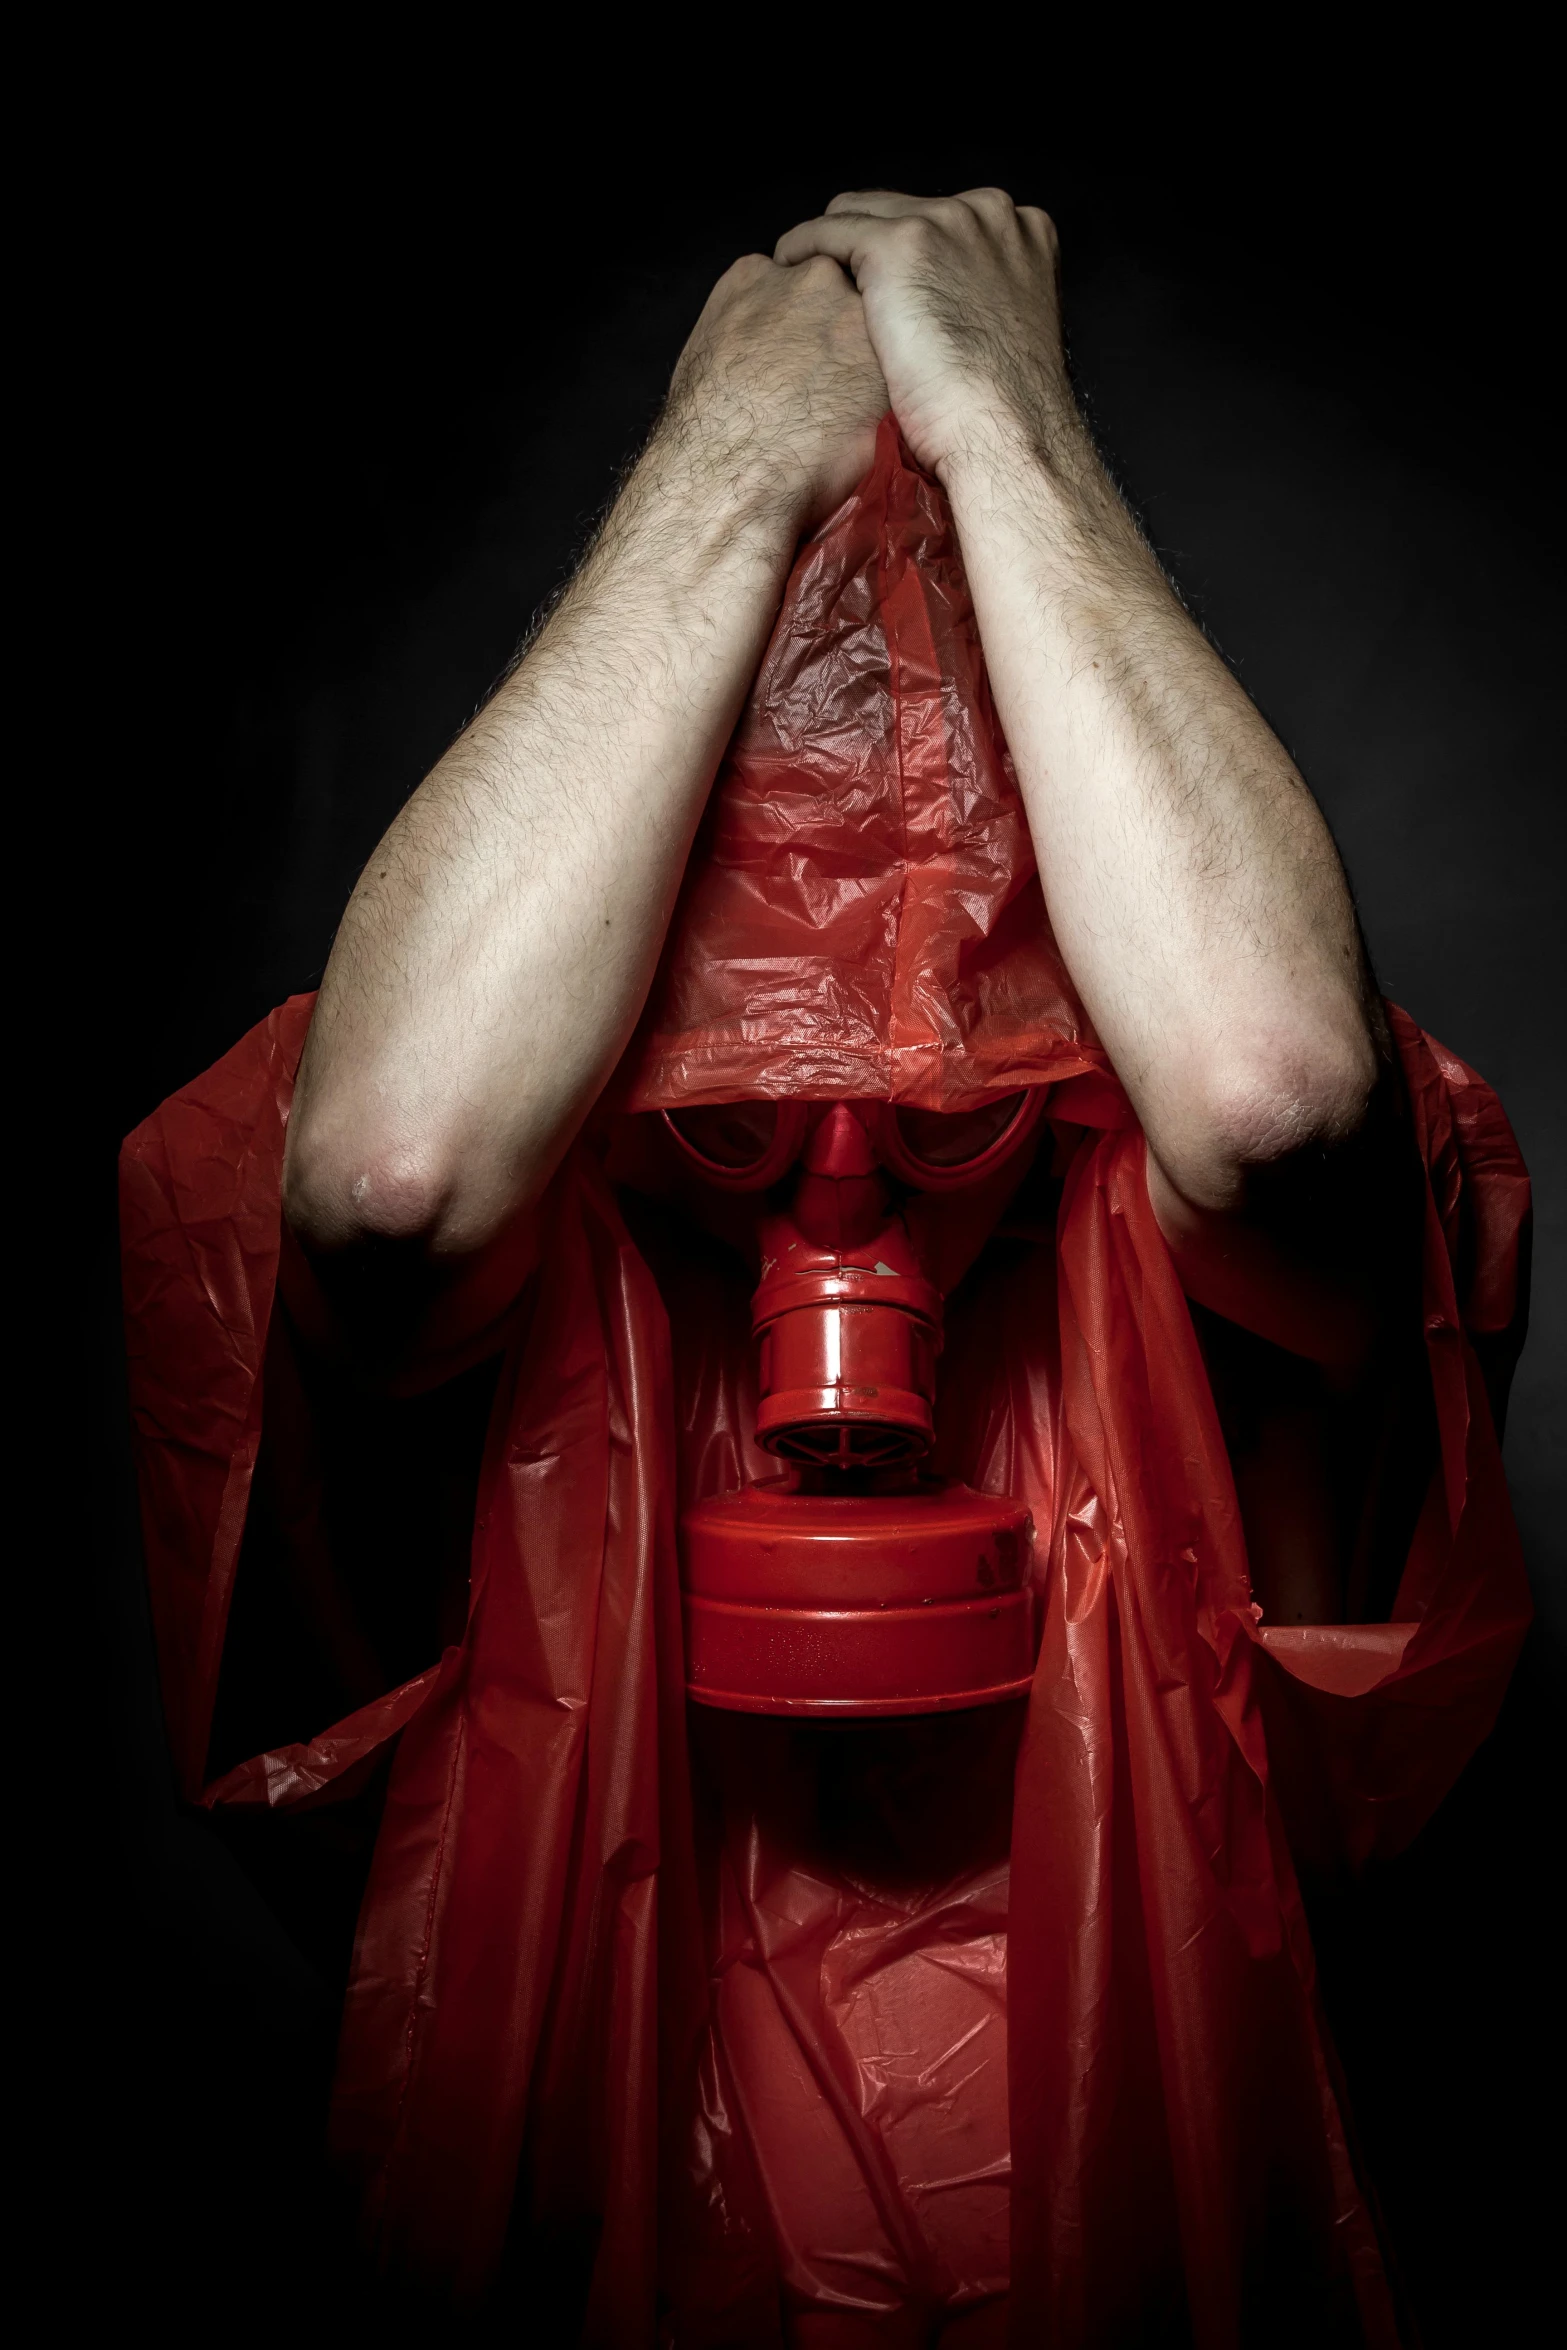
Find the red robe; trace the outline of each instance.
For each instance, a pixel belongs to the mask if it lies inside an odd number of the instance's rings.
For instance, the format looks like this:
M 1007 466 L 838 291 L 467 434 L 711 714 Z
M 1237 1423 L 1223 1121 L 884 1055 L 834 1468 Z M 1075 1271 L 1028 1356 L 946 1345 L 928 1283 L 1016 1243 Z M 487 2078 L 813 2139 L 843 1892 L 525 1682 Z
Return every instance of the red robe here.
M 1293 1855 L 1359 1866 L 1413 1836 L 1491 1726 L 1529 1611 L 1489 1400 L 1516 1349 L 1527 1179 L 1495 1096 L 1400 1014 L 1391 1014 L 1426 1198 L 1417 1387 L 1435 1462 L 1401 1519 L 1374 1461 L 1360 1497 L 1388 1620 L 1287 1630 L 1258 1620 L 1233 1472 L 1202 1346 L 1147 1200 L 1143 1140 L 1055 954 L 940 497 L 884 437 L 872 479 L 805 551 L 700 843 L 652 1002 L 612 1098 L 623 1109 L 747 1093 L 875 1094 L 941 1108 L 1016 1084 L 1049 1084 L 1060 1184 L 1017 1209 L 949 1305 L 938 1465 L 1032 1507 L 1043 1636 L 1028 1704 L 913 1724 L 804 1725 L 704 1715 L 683 1700 L 676 1507 L 756 1473 L 745 1276 L 737 1258 L 613 1185 L 592 1138 L 573 1149 L 541 1211 L 539 1261 L 508 1327 L 450 1643 L 394 1688 L 371 1694 L 320 1503 L 321 1375 L 276 1300 L 282 1136 L 310 1002 L 292 1000 L 134 1134 L 124 1156 L 126 1295 L 148 1558 L 170 1735 L 186 1791 L 208 1806 L 315 1806 L 356 1787 L 395 1742 L 345 2009 L 332 2136 L 363 2184 L 366 2241 L 388 2271 L 473 2301 L 510 2259 L 561 2338 L 607 2345 L 1248 2342 L 1396 2343 L 1398 2328 L 1320 2007 Z M 357 1706 L 208 1780 L 214 1709 L 262 1439 L 274 1544 Z

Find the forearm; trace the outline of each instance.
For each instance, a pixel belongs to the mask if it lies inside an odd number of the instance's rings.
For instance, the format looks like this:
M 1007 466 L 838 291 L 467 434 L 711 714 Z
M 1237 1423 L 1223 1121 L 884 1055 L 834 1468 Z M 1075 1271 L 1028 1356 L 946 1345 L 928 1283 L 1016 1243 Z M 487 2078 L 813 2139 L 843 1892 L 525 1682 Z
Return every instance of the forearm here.
M 1065 960 L 1149 1137 L 1156 1207 L 1161 1205 L 1159 1177 L 1200 1211 L 1244 1206 L 1245 1170 L 1355 1128 L 1375 1078 L 1359 943 L 1347 887 L 1327 827 L 1287 754 L 1169 590 L 1069 408 L 1065 391 L 1045 429 L 982 434 L 945 468 L 1000 716 L 1017 766 L 1051 917 Z
M 666 426 L 639 464 L 588 561 L 518 669 L 408 802 L 369 864 L 347 909 L 325 976 L 300 1079 L 287 1171 L 289 1215 L 309 1244 L 328 1249 L 366 1233 L 416 1238 L 437 1257 L 480 1250 L 538 1194 L 624 1045 L 646 993 L 700 811 L 771 622 L 797 528 L 787 497 L 760 469 L 721 465 Z

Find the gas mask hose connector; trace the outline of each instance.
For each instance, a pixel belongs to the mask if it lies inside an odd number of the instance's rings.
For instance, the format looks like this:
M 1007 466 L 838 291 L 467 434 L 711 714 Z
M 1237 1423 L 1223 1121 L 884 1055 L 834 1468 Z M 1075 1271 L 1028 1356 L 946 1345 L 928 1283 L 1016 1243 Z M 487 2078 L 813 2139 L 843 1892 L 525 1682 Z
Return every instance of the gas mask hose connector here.
M 758 1442 L 777 1457 L 796 1464 L 847 1469 L 890 1468 L 919 1462 L 933 1445 L 935 1372 L 941 1342 L 941 1300 L 919 1270 L 900 1221 L 886 1222 L 869 1242 L 850 1251 L 824 1248 L 807 1240 L 791 1217 L 779 1217 L 765 1228 L 763 1277 L 753 1302 L 753 1325 L 759 1346 Z

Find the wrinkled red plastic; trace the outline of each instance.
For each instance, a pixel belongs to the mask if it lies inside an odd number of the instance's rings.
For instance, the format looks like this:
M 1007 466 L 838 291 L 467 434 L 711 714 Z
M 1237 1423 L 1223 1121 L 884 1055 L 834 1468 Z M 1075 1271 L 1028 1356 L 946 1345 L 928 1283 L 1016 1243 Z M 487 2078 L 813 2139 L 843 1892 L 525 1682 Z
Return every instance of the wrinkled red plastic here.
M 900 460 L 895 428 L 885 424 L 868 481 L 800 554 L 785 603 L 701 828 L 658 976 L 616 1093 L 633 1110 L 745 1096 L 883 1097 L 934 1110 L 1107 1067 L 1054 943 L 1009 759 L 993 714 L 965 578 L 940 488 Z
M 643 1106 L 740 1092 L 894 1094 L 935 1107 L 1042 1081 L 1067 1179 L 1056 1230 L 1016 1234 L 949 1305 L 936 1468 L 1031 1509 L 1044 1631 L 1013 1772 L 1020 1708 L 818 1732 L 685 1706 L 675 1508 L 760 1476 L 749 1326 L 696 1237 L 653 1278 L 592 1147 L 574 1149 L 547 1199 L 540 1263 L 502 1371 L 475 1523 L 467 1630 L 428 1671 L 310 1739 L 203 1783 L 213 1700 L 261 1425 L 263 1350 L 297 1343 L 275 1306 L 282 1137 L 310 1003 L 289 1003 L 135 1133 L 123 1160 L 126 1302 L 147 1549 L 170 1734 L 187 1791 L 209 1804 L 318 1804 L 398 1740 L 344 2015 L 333 2137 L 363 2182 L 366 2237 L 388 2269 L 471 2299 L 494 2277 L 510 2222 L 537 2280 L 578 2247 L 594 2344 L 966 2343 L 1161 2339 L 1184 2324 L 1199 2350 L 1277 2338 L 1268 2310 L 1288 2307 L 1295 2339 L 1394 2343 L 1398 2330 L 1325 2027 L 1288 1839 L 1356 1866 L 1409 1840 L 1490 1728 L 1529 1610 L 1477 1346 L 1499 1359 L 1516 1338 L 1527 1179 L 1495 1096 L 1400 1013 L 1391 1015 L 1426 1185 L 1422 1337 L 1441 1450 L 1386 1624 L 1277 1629 L 1257 1620 L 1233 1480 L 1193 1325 L 1147 1199 L 1142 1138 L 1085 1027 L 1050 943 L 939 497 L 883 435 L 875 475 L 802 557 L 714 809 L 621 1095 Z

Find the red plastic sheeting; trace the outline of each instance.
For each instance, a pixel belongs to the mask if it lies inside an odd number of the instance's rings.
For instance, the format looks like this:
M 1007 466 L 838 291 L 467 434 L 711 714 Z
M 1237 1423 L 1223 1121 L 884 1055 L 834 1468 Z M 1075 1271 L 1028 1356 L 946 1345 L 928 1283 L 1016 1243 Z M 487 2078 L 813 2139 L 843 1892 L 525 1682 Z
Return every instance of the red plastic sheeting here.
M 1005 1225 L 950 1306 L 935 1467 L 1033 1511 L 1045 1631 L 1027 1702 L 914 1722 L 809 1725 L 686 1709 L 675 1512 L 770 1468 L 756 1448 L 746 1270 L 699 1236 L 639 1249 L 594 1145 L 574 1149 L 545 1202 L 545 1245 L 501 1372 L 474 1524 L 467 1629 L 426 1671 L 300 1744 L 255 1757 L 204 1788 L 212 1712 L 263 1415 L 262 1359 L 299 1343 L 275 1302 L 282 1138 L 310 1001 L 288 1003 L 135 1133 L 124 1153 L 126 1298 L 146 1540 L 170 1733 L 186 1790 L 208 1804 L 320 1804 L 397 1741 L 345 2012 L 333 2136 L 363 2180 L 366 2236 L 386 2268 L 471 2300 L 493 2283 L 509 2228 L 524 2278 L 594 2344 L 1108 2343 L 1396 2342 L 1398 2330 L 1324 2026 L 1283 1814 L 1317 1860 L 1393 1850 L 1416 1831 L 1490 1727 L 1529 1609 L 1477 1347 L 1501 1368 L 1521 1325 L 1517 1259 L 1528 1185 L 1499 1105 L 1474 1073 L 1393 1014 L 1426 1187 L 1424 1349 L 1441 1448 L 1386 1623 L 1279 1630 L 1257 1621 L 1233 1481 L 1197 1337 L 1147 1200 L 1142 1138 L 1083 1021 L 1050 941 L 940 498 L 885 435 L 868 485 L 801 555 L 618 1096 L 638 1106 L 751 1092 L 898 1095 L 933 1108 L 1043 1082 L 1065 1186 L 1055 1226 Z
M 696 844 L 665 953 L 615 1095 L 633 1110 L 744 1096 L 882 1097 L 936 1109 L 1108 1066 L 1061 961 L 1046 915 L 1023 809 L 990 701 L 966 582 L 940 488 L 900 460 L 896 430 L 886 421 L 867 483 L 804 549 Z

